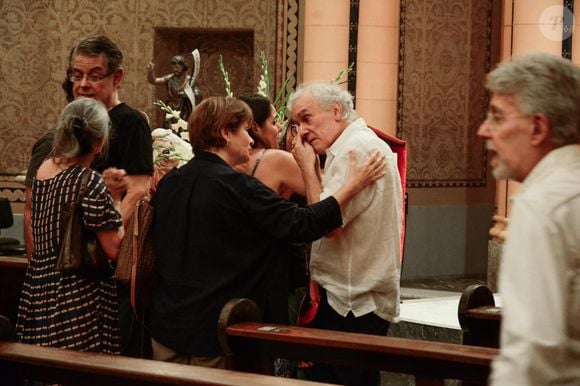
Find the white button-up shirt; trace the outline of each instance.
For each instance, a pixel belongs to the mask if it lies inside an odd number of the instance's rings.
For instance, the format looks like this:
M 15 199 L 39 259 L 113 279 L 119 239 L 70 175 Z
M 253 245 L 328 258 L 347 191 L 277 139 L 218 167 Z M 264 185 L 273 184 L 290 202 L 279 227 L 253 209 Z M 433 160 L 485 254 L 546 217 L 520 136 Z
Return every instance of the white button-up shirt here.
M 492 364 L 491 385 L 580 385 L 580 145 L 570 145 L 551 151 L 541 160 L 524 181 L 514 199 L 499 275 L 499 286 L 503 307 L 502 313 L 501 354 Z
M 400 246 L 402 223 L 402 188 L 397 166 L 397 158 L 388 145 L 369 129 L 363 119 L 359 118 L 349 125 L 327 151 L 322 186 L 321 200 L 328 197 L 338 190 L 344 184 L 349 168 L 349 150 L 355 150 L 358 162 L 363 162 L 377 148 L 387 157 L 387 166 L 386 175 L 358 194 L 347 206 L 343 212 L 343 229 L 341 234 L 332 238 L 324 238 L 313 243 L 311 255 L 311 270 L 312 278 L 326 289 L 329 304 L 335 311 L 344 316 L 351 310 L 356 317 L 372 312 L 385 320 L 398 322 L 400 290 Z

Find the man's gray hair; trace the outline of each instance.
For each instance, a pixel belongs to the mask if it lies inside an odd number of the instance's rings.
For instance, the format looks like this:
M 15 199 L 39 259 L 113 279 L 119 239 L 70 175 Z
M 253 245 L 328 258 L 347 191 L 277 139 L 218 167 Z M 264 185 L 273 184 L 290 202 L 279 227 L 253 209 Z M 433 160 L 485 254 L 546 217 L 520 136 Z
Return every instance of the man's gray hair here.
M 349 123 L 359 117 L 354 109 L 353 96 L 347 91 L 342 89 L 337 83 L 329 81 L 315 81 L 301 84 L 297 88 L 295 92 L 290 95 L 287 104 L 287 109 L 291 115 L 291 113 L 297 99 L 306 94 L 311 94 L 319 105 L 326 111 L 330 110 L 334 103 L 339 103 L 342 107 L 343 112 L 342 119 Z
M 501 63 L 491 72 L 487 76 L 486 86 L 492 93 L 507 94 L 513 94 L 520 111 L 526 115 L 543 114 L 548 118 L 552 131 L 552 142 L 558 147 L 570 144 L 580 143 L 580 68 L 570 61 L 561 57 L 545 53 L 536 53 L 523 56 L 508 62 Z

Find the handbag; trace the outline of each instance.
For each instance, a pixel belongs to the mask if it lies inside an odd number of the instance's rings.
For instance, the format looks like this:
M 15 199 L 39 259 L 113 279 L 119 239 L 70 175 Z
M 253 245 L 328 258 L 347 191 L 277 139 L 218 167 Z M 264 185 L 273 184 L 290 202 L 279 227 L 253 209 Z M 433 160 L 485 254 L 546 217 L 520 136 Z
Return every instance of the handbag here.
M 120 246 L 115 273 L 115 278 L 122 283 L 130 286 L 130 295 L 131 305 L 134 311 L 137 312 L 137 297 L 143 301 L 143 305 L 148 306 L 151 300 L 152 292 L 155 286 L 156 272 L 155 268 L 156 264 L 153 243 L 152 225 L 154 210 L 147 200 L 140 200 L 136 205 L 135 211 L 128 224 L 125 235 Z
M 83 223 L 81 203 L 86 190 L 91 169 L 85 168 L 81 173 L 79 186 L 77 195 L 75 200 L 64 204 L 61 208 L 60 231 L 60 245 L 55 267 L 57 271 L 67 274 L 79 274 L 89 278 L 103 278 L 111 275 L 112 271 L 107 257 L 101 247 L 96 237 L 96 233 L 92 230 L 86 228 Z

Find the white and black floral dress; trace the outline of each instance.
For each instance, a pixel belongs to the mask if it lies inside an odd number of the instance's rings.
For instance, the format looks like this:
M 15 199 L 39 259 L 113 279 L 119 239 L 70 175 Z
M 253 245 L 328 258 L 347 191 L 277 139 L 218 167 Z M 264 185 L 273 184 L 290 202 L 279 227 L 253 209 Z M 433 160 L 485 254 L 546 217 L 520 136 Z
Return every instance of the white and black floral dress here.
M 34 244 L 34 251 L 23 285 L 17 320 L 17 333 L 21 342 L 30 344 L 112 354 L 119 353 L 119 334 L 116 286 L 112 275 L 104 279 L 91 279 L 75 274 L 63 274 L 54 269 L 59 248 L 60 236 L 59 224 L 62 204 L 75 200 L 79 187 L 82 168 L 74 165 L 50 179 L 34 181 L 32 191 L 32 224 Z M 101 175 L 92 170 L 82 202 L 82 208 L 85 227 L 95 230 L 115 229 L 122 225 L 121 217 L 114 207 L 110 194 Z

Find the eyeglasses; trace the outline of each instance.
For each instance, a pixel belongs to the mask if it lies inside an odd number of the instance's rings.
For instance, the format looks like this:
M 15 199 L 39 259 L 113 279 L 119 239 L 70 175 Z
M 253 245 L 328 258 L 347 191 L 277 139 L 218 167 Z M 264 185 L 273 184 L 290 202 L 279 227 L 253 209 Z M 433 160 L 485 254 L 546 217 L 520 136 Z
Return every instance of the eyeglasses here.
M 69 80 L 72 82 L 81 82 L 86 77 L 87 82 L 92 83 L 98 83 L 111 76 L 112 74 L 113 73 L 108 73 L 104 75 L 90 74 L 76 73 L 76 72 L 69 75 Z
M 506 116 L 502 114 L 497 114 L 492 112 L 488 112 L 486 116 L 485 122 L 487 122 L 490 126 L 491 127 L 495 129 L 496 128 L 504 123 L 509 120 L 513 120 L 523 118 L 528 118 L 531 116 L 527 115 L 520 114 L 508 115 Z

